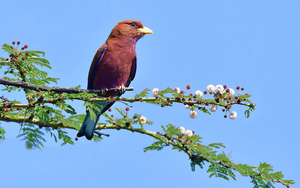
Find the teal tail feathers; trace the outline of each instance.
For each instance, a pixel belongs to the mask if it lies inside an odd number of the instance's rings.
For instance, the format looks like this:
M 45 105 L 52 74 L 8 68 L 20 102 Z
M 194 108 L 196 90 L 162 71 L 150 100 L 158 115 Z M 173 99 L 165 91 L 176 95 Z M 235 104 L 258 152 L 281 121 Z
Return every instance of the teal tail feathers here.
M 77 137 L 81 137 L 84 136 L 89 140 L 91 140 L 93 137 L 95 128 L 100 117 L 102 113 L 103 113 L 111 107 L 114 103 L 115 102 L 110 103 L 104 102 L 96 102 L 103 107 L 100 108 L 101 112 L 101 113 L 95 110 L 93 110 L 96 116 L 96 117 L 93 121 L 90 116 L 90 112 L 88 110 L 85 117 L 85 118 L 79 131 L 77 135 Z
M 92 120 L 90 116 L 90 112 L 88 111 L 86 115 L 82 125 L 77 135 L 77 137 L 85 136 L 88 140 L 91 140 L 93 137 L 95 128 L 98 121 L 101 115 L 99 112 L 96 112 L 96 116 L 95 120 Z

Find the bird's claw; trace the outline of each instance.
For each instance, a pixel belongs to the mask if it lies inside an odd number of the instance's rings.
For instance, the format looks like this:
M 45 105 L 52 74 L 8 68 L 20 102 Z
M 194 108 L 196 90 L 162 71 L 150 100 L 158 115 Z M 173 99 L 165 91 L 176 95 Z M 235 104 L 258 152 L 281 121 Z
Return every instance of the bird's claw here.
M 119 93 L 121 95 L 125 93 L 125 86 L 123 85 L 118 87 Z

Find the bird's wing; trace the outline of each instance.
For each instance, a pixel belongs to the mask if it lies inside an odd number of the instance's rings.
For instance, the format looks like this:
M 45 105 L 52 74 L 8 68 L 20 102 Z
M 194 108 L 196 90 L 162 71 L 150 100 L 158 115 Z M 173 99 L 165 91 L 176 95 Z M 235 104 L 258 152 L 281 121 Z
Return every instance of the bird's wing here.
M 91 66 L 89 71 L 88 82 L 88 89 L 94 89 L 93 86 L 93 82 L 97 68 L 98 67 L 103 56 L 107 48 L 107 44 L 103 44 L 98 50 L 95 55 Z
M 127 82 L 125 86 L 128 87 L 131 82 L 134 78 L 136 73 L 137 64 L 137 60 L 136 55 L 132 63 L 130 75 Z

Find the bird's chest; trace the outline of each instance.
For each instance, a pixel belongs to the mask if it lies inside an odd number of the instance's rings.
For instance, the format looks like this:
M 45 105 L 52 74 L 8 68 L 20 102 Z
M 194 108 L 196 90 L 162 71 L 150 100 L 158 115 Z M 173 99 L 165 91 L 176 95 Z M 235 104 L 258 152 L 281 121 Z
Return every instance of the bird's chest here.
M 133 60 L 134 60 L 135 56 L 135 52 L 130 50 L 107 50 L 102 58 L 100 66 L 97 69 L 97 73 L 94 80 L 94 87 L 98 89 L 113 88 L 121 86 L 126 84 L 130 75 Z

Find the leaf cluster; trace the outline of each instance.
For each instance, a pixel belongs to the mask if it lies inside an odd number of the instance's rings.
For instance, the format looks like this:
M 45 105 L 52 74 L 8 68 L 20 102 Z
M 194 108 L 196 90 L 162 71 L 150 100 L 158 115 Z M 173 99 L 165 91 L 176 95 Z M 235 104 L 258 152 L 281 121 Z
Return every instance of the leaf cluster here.
M 113 102 L 117 101 L 134 102 L 143 102 L 158 105 L 162 107 L 171 106 L 175 103 L 183 104 L 189 106 L 190 110 L 198 110 L 204 113 L 211 114 L 205 107 L 212 104 L 224 107 L 228 112 L 233 105 L 242 105 L 249 108 L 245 111 L 246 118 L 250 116 L 250 112 L 254 110 L 255 106 L 249 99 L 251 95 L 238 95 L 236 100 L 231 100 L 226 93 L 222 94 L 212 93 L 213 99 L 209 99 L 199 96 L 187 95 L 187 91 L 177 92 L 170 88 L 163 89 L 154 97 L 148 97 L 150 90 L 146 89 L 139 93 L 133 98 L 110 97 L 102 98 L 97 97 L 95 94 L 85 93 L 72 94 L 68 93 L 59 93 L 48 91 L 42 91 L 12 86 L 7 86 L 1 91 L 24 91 L 26 103 L 15 100 L 10 100 L 4 96 L 0 97 L 0 121 L 15 122 L 20 124 L 21 128 L 18 137 L 25 141 L 26 148 L 43 148 L 46 141 L 46 134 L 55 140 L 55 142 L 62 141 L 61 145 L 74 144 L 67 131 L 68 129 L 79 130 L 80 126 L 84 119 L 85 115 L 77 113 L 75 109 L 72 105 L 71 101 L 78 100 L 84 101 L 84 105 L 90 113 L 92 118 L 96 118 L 95 112 L 100 112 L 101 107 L 100 102 Z M 179 127 L 169 124 L 165 126 L 161 126 L 162 132 L 153 132 L 145 129 L 145 125 L 152 125 L 151 121 L 142 122 L 140 113 L 130 117 L 128 111 L 115 108 L 120 117 L 114 117 L 104 113 L 106 124 L 98 123 L 96 129 L 93 139 L 98 142 L 102 139 L 101 135 L 106 135 L 97 131 L 105 129 L 123 129 L 151 136 L 157 140 L 151 145 L 144 148 L 144 151 L 156 150 L 159 151 L 168 146 L 171 146 L 173 150 L 186 153 L 191 161 L 191 167 L 194 172 L 197 166 L 203 168 L 205 164 L 209 164 L 208 169 L 209 177 L 220 177 L 227 180 L 236 178 L 235 172 L 250 177 L 254 187 L 273 187 L 274 183 L 278 182 L 288 187 L 295 182 L 291 180 L 283 180 L 283 176 L 281 172 L 273 172 L 273 167 L 267 163 L 262 163 L 257 167 L 250 166 L 245 164 L 237 164 L 232 161 L 229 156 L 219 150 L 225 147 L 222 143 L 213 143 L 206 145 L 202 144 L 202 139 L 199 135 L 193 134 L 192 136 L 181 133 Z M 47 73 L 44 69 L 51 69 L 50 64 L 44 57 L 45 53 L 40 51 L 19 51 L 12 46 L 5 44 L 1 48 L 9 54 L 9 58 L 0 58 L 0 69 L 4 69 L 4 79 L 15 81 L 20 81 L 37 85 L 44 86 L 57 83 L 58 78 L 49 77 Z M 0 141 L 5 139 L 5 130 L 0 126 Z

